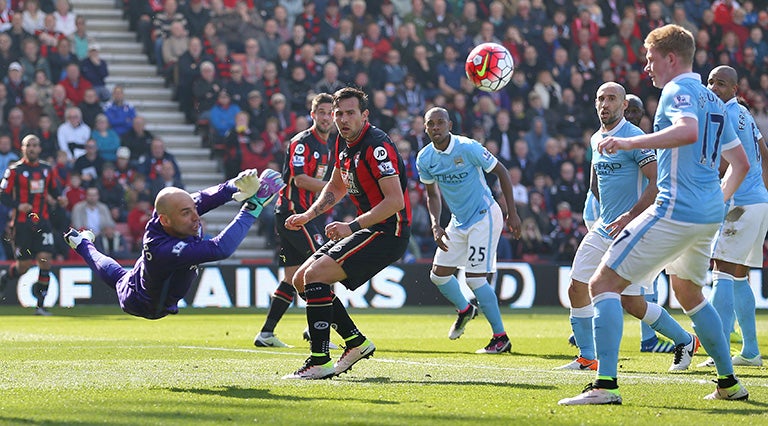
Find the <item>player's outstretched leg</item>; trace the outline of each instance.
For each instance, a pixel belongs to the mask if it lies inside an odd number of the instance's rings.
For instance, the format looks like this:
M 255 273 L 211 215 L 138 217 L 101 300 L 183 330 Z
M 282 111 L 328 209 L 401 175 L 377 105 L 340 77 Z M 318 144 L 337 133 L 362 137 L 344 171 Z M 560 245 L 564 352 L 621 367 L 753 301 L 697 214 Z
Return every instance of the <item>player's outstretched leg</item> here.
M 649 324 L 644 321 L 641 321 L 641 345 L 640 352 L 670 353 L 674 351 L 675 344 L 666 340 L 659 339 L 654 329 Z M 644 294 L 644 298 L 648 304 L 658 304 L 658 294 L 657 290 L 658 286 L 658 277 L 653 283 L 653 293 L 647 294 L 649 293 Z
M 374 353 L 376 349 L 375 345 L 360 332 L 340 300 L 333 294 L 333 320 L 336 325 L 337 332 L 341 335 L 345 342 L 346 347 L 343 353 L 334 365 L 335 374 L 339 375 L 349 371 L 359 361 L 371 357 Z
M 282 281 L 274 292 L 272 298 L 265 322 L 260 332 L 254 339 L 254 345 L 260 347 L 292 347 L 279 340 L 274 333 L 274 329 L 289 307 L 294 300 L 296 295 L 296 290 L 292 284 Z
M 91 230 L 78 231 L 74 229 L 70 229 L 64 236 L 65 241 L 84 259 L 89 266 L 99 277 L 103 281 L 109 286 L 115 290 L 116 283 L 128 272 L 113 259 L 99 252 L 91 241 L 95 241 L 95 236 Z
M 489 285 L 485 276 L 480 277 L 466 277 L 467 284 L 476 296 L 480 308 L 491 326 L 493 334 L 489 344 L 482 348 L 476 351 L 476 353 L 483 354 L 500 354 L 506 352 L 511 352 L 511 345 L 503 324 L 497 297 L 493 288 Z
M 749 284 L 748 277 L 734 278 L 734 299 L 739 302 L 735 304 L 735 314 L 741 329 L 743 341 L 743 345 L 740 353 L 732 358 L 733 365 L 745 366 L 762 366 L 762 359 L 758 347 L 756 332 L 755 303 L 755 297 Z
M 453 275 L 441 276 L 436 275 L 433 270 L 430 274 L 430 279 L 443 296 L 451 302 L 455 307 L 458 313 L 457 319 L 451 327 L 449 331 L 449 339 L 454 340 L 459 338 L 464 332 L 466 325 L 477 316 L 477 308 L 468 301 L 462 293 L 458 280 Z

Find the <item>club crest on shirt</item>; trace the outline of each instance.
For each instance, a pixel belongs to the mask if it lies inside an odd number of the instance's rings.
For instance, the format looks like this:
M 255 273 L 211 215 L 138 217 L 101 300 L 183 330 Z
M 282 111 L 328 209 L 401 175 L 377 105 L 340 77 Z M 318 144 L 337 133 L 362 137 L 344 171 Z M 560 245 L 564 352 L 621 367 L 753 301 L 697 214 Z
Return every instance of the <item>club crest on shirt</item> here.
M 320 246 L 324 245 L 325 242 L 323 236 L 320 234 L 313 234 L 313 237 L 316 243 Z
M 454 163 L 456 166 L 460 166 L 464 165 L 464 161 L 462 157 L 461 156 L 457 156 L 455 157 L 454 158 Z

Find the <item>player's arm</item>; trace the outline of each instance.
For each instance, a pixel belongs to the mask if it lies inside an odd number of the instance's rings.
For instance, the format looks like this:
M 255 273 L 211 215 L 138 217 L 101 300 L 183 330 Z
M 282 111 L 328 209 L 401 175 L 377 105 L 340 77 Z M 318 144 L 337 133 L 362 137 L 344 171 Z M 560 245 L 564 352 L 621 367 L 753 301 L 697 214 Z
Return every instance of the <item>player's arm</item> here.
M 400 180 L 398 175 L 384 176 L 378 180 L 378 185 L 383 195 L 382 201 L 370 210 L 359 216 L 355 221 L 359 224 L 361 228 L 367 228 L 383 221 L 396 214 L 405 207 L 404 194 L 400 184 Z
M 347 193 L 346 187 L 341 176 L 341 172 L 338 168 L 334 168 L 331 178 L 322 189 L 314 203 L 304 213 L 292 215 L 286 219 L 285 225 L 288 230 L 297 230 L 311 220 L 321 215 L 340 201 Z
M 668 149 L 687 145 L 695 143 L 698 138 L 698 125 L 697 120 L 691 117 L 684 116 L 678 119 L 670 126 L 657 132 L 625 138 L 607 137 L 598 142 L 598 150 L 601 154 L 604 152 L 613 153 L 619 150 L 644 149 Z
M 496 164 L 491 172 L 497 176 L 506 205 L 506 223 L 514 238 L 519 238 L 521 231 L 521 221 L 517 213 L 516 209 L 511 180 L 508 172 L 501 162 L 497 161 Z
M 298 174 L 292 178 L 297 187 L 312 192 L 316 193 L 322 191 L 327 182 L 320 179 L 311 177 L 305 174 Z
M 768 147 L 765 142 L 764 138 L 761 137 L 758 142 L 758 150 L 759 148 L 761 158 L 762 176 L 765 187 L 768 188 Z
M 197 212 L 201 215 L 226 203 L 232 199 L 232 195 L 238 191 L 238 189 L 234 183 L 234 178 L 218 185 L 213 186 L 192 194 L 192 197 L 197 206 Z
M 440 192 L 436 183 L 432 182 L 433 183 L 425 183 L 427 207 L 429 213 L 434 240 L 440 249 L 447 252 L 447 246 L 443 238 L 449 239 L 444 229 L 440 225 L 440 219 L 442 211 L 442 201 Z
M 590 190 L 593 194 L 596 200 L 596 201 L 600 202 L 600 198 L 598 180 L 596 173 L 595 168 L 590 165 Z
M 721 186 L 725 203 L 731 199 L 749 170 L 750 166 L 748 159 L 741 143 L 737 140 L 735 144 L 727 144 L 732 146 L 724 146 L 722 153 L 722 158 L 726 160 L 730 164 L 721 182 Z
M 18 207 L 19 203 L 15 196 L 14 191 L 16 175 L 16 169 L 10 167 L 5 170 L 4 176 L 0 185 L 0 190 L 3 190 L 0 194 L 0 202 L 14 211 Z
M 641 167 L 641 171 L 645 177 L 649 180 L 648 184 L 633 207 L 628 211 L 621 215 L 614 221 L 606 226 L 606 229 L 612 238 L 616 238 L 626 226 L 631 221 L 641 213 L 653 203 L 658 192 L 657 183 L 657 162 L 654 160 L 646 163 Z

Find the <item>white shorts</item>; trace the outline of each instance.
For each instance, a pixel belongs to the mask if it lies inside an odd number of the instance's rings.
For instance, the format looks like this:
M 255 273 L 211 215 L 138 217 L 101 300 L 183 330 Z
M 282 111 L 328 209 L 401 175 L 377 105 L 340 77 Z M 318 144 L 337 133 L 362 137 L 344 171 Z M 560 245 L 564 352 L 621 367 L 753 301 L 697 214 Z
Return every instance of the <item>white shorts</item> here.
M 572 280 L 584 283 L 588 283 L 593 274 L 597 271 L 602 258 L 609 248 L 613 240 L 605 237 L 596 232 L 590 231 L 582 240 L 575 255 L 570 275 Z M 631 296 L 649 294 L 653 294 L 653 286 L 651 281 L 650 285 L 646 285 L 639 283 L 632 283 L 621 293 L 624 295 Z
M 712 251 L 712 258 L 725 261 L 739 265 L 744 265 L 755 268 L 763 266 L 763 245 L 768 228 L 768 202 L 750 205 L 732 207 L 726 216 L 725 220 L 715 238 Z
M 433 263 L 438 266 L 457 267 L 465 267 L 465 273 L 491 273 L 496 271 L 496 253 L 504 222 L 502 213 L 498 204 L 494 202 L 491 206 L 489 214 L 485 214 L 481 220 L 466 229 L 458 229 L 451 224 L 446 228 L 448 252 L 437 248 Z
M 658 217 L 646 211 L 629 223 L 603 257 L 602 262 L 626 280 L 632 282 L 652 285 L 653 279 L 664 268 L 669 275 L 675 275 L 682 279 L 687 279 L 700 286 L 705 286 L 709 265 L 712 240 L 719 227 L 719 223 L 705 224 L 688 223 Z

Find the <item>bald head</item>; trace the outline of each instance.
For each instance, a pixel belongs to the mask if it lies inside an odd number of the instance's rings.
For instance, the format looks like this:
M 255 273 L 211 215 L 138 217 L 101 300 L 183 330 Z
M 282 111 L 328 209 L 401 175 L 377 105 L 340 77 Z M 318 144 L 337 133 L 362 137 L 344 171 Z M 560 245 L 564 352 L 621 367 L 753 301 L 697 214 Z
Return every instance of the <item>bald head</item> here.
M 155 210 L 160 214 L 167 215 L 183 202 L 192 200 L 191 196 L 184 190 L 174 187 L 166 187 L 159 192 L 155 201 Z
M 426 112 L 425 117 L 425 121 L 429 121 L 430 118 L 436 119 L 441 118 L 448 120 L 449 116 L 448 112 L 445 108 L 439 107 L 434 107 Z
M 713 76 L 726 82 L 727 84 L 736 85 L 738 77 L 737 73 L 735 69 L 729 66 L 725 65 L 721 65 L 714 68 L 710 73 L 709 77 L 712 78 Z
M 641 121 L 644 114 L 644 108 L 643 101 L 637 96 L 633 94 L 626 94 L 627 107 L 624 112 L 624 116 L 626 120 L 639 127 Z
M 622 101 L 626 99 L 626 91 L 623 86 L 615 82 L 606 82 L 599 87 L 597 92 L 600 93 L 601 91 L 606 92 L 604 91 L 609 91 L 619 96 Z
M 707 87 L 711 90 L 724 102 L 726 102 L 735 97 L 737 92 L 738 87 L 737 85 L 738 75 L 734 68 L 727 66 L 718 66 L 710 72 L 707 82 Z

